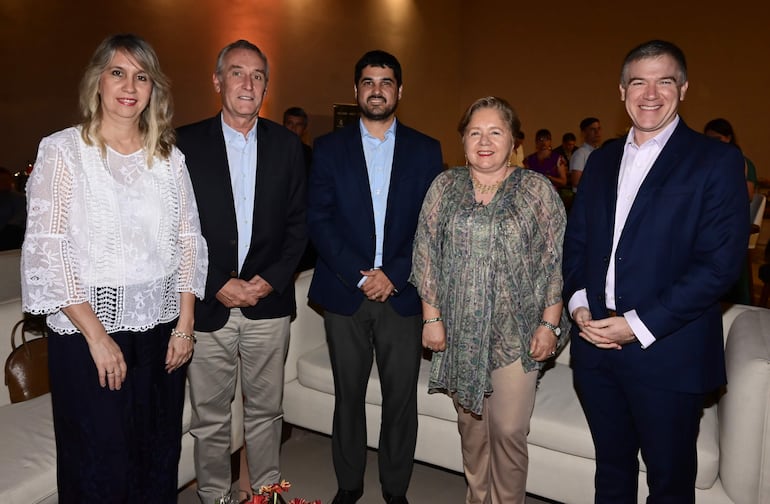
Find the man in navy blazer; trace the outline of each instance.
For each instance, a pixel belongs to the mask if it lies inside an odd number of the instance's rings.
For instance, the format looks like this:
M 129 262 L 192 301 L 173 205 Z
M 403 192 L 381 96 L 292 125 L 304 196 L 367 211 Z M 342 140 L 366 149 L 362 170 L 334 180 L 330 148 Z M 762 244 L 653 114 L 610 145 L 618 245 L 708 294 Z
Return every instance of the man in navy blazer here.
M 633 125 L 627 136 L 591 153 L 567 225 L 564 255 L 565 296 L 574 321 L 571 353 L 575 385 L 589 424 L 596 449 L 596 503 L 637 503 L 639 450 L 647 468 L 648 503 L 693 503 L 697 467 L 696 444 L 704 396 L 726 383 L 720 298 L 736 280 L 746 259 L 749 225 L 742 157 L 738 149 L 713 141 L 688 128 L 677 113 L 688 87 L 685 56 L 675 44 L 654 40 L 638 46 L 626 56 L 621 75 L 620 94 Z
M 402 91 L 401 68 L 395 57 L 383 51 L 370 51 L 359 60 L 355 68 L 354 88 L 361 115 L 360 121 L 315 140 L 309 188 L 308 221 L 309 234 L 319 256 L 309 292 L 310 299 L 323 307 L 335 385 L 335 407 L 332 438 L 333 460 L 339 489 L 333 501 L 337 504 L 354 503 L 362 496 L 366 455 L 365 393 L 374 355 L 379 373 L 383 400 L 379 452 L 380 481 L 385 502 L 404 503 L 412 470 L 417 428 L 416 386 L 421 356 L 421 306 L 415 288 L 407 282 L 411 271 L 412 245 L 422 201 L 432 180 L 443 169 L 439 142 L 401 124 L 394 115 Z
M 251 488 L 256 491 L 262 486 L 280 482 L 279 455 L 281 432 L 284 360 L 288 346 L 290 317 L 295 313 L 294 273 L 306 245 L 306 175 L 300 138 L 282 126 L 258 116 L 267 87 L 269 73 L 266 55 L 248 41 L 239 40 L 221 50 L 212 80 L 223 104 L 220 115 L 178 129 L 178 146 L 185 155 L 199 209 L 202 231 L 209 247 L 209 265 L 205 298 L 195 304 L 195 330 L 201 333 L 188 371 L 192 409 L 191 432 L 195 439 L 195 464 L 200 502 L 208 504 L 229 491 L 231 482 L 230 457 L 230 405 L 234 396 L 239 363 L 244 401 L 245 440 Z

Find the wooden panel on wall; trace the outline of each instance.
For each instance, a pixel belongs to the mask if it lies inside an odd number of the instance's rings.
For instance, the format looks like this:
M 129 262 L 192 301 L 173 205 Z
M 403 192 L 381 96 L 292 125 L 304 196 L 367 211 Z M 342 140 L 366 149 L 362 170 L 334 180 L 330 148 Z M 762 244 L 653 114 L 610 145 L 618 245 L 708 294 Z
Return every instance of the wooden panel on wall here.
M 690 64 L 690 90 L 682 109 L 686 123 L 698 130 L 712 117 L 723 116 L 732 121 L 745 153 L 754 160 L 761 176 L 770 177 L 770 149 L 767 142 L 770 107 L 765 88 L 768 81 L 767 50 L 770 46 L 770 33 L 761 16 L 752 16 L 742 0 L 729 5 L 713 0 L 674 3 L 652 11 L 637 5 L 598 0 L 587 5 L 559 1 L 546 4 L 488 0 L 482 3 L 453 0 L 111 0 L 29 1 L 5 0 L 0 4 L 0 59 L 5 65 L 0 87 L 0 164 L 16 170 L 34 158 L 39 138 L 77 121 L 77 85 L 83 68 L 98 42 L 110 33 L 128 31 L 142 35 L 154 45 L 173 84 L 177 125 L 216 114 L 220 104 L 210 80 L 218 50 L 236 38 L 247 38 L 267 52 L 271 73 L 263 116 L 280 121 L 285 107 L 302 106 L 310 114 L 309 139 L 332 130 L 332 104 L 353 102 L 353 64 L 366 50 L 380 48 L 396 54 L 404 69 L 404 91 L 398 114 L 401 120 L 441 140 L 446 161 L 452 166 L 464 160 L 455 127 L 463 110 L 473 99 L 493 93 L 505 97 L 518 109 L 529 137 L 524 150 L 533 151 L 533 131 L 546 126 L 558 140 L 565 131 L 578 132 L 578 122 L 588 114 L 602 118 L 605 138 L 623 132 L 629 125 L 616 88 L 622 56 L 635 44 L 655 37 L 671 39 L 685 50 Z

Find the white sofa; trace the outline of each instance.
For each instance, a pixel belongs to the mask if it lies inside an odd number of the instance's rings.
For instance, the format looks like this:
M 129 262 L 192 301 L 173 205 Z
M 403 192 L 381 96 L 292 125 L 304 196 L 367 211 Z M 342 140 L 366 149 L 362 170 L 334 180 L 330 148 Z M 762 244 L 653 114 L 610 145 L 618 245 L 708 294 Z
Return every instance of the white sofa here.
M 723 314 L 729 383 L 727 392 L 717 404 L 704 411 L 698 443 L 698 473 L 696 485 L 697 504 L 765 504 L 770 502 L 770 309 L 734 305 Z M 573 387 L 568 350 L 564 350 L 558 358 L 554 367 L 545 373 L 539 386 L 528 440 L 530 461 L 527 492 L 568 504 L 593 504 L 594 452 L 589 430 Z M 307 292 L 313 271 L 299 275 L 296 288 L 298 315 L 291 328 L 291 340 L 286 366 L 284 408 L 285 422 L 327 434 L 331 434 L 334 403 L 332 376 L 322 317 L 307 304 Z M 462 460 L 455 412 L 450 399 L 442 394 L 428 394 L 426 385 L 430 363 L 424 359 L 421 367 L 418 398 L 419 427 L 415 459 L 462 473 Z M 380 387 L 375 367 L 370 377 L 366 409 L 369 446 L 377 448 L 381 407 Z M 638 503 L 644 503 L 647 494 L 644 469 L 642 465 Z
M 50 393 L 21 403 L 10 404 L 7 386 L 3 385 L 0 389 L 0 504 L 49 504 L 58 502 L 56 483 L 56 454 L 50 398 Z M 13 325 L 22 318 L 19 277 L 19 251 L 0 252 L 0 360 L 4 364 L 11 350 L 10 336 Z M 188 396 L 185 405 L 183 420 L 182 452 L 180 459 L 178 474 L 180 489 L 195 479 L 193 456 L 193 439 L 189 431 L 191 415 Z M 232 406 L 233 430 L 231 449 L 234 454 L 243 444 L 243 420 L 241 395 L 239 386 Z

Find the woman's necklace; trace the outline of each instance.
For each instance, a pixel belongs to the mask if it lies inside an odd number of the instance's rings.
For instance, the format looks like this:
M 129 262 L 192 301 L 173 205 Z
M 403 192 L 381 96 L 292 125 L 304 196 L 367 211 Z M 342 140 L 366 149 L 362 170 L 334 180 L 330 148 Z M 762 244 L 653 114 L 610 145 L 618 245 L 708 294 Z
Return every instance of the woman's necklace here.
M 492 184 L 483 184 L 471 173 L 471 177 L 474 190 L 481 194 L 485 194 L 492 193 L 496 192 L 505 179 L 508 174 L 507 168 L 505 175 L 498 181 Z

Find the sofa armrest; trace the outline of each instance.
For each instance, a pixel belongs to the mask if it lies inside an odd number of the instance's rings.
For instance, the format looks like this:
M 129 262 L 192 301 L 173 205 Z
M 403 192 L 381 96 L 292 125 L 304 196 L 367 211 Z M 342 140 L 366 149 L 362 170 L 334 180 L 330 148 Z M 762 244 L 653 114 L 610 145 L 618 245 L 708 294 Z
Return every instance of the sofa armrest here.
M 763 309 L 761 308 L 749 305 L 735 304 L 723 306 L 722 318 L 724 339 L 727 339 L 732 325 L 736 318 L 747 311 L 755 311 Z
M 720 440 L 720 478 L 727 494 L 736 504 L 770 502 L 770 310 L 764 309 L 746 310 L 736 317 L 731 326 L 726 345 L 727 391 L 718 404 Z
M 295 294 L 297 309 L 297 317 L 291 322 L 289 347 L 285 364 L 285 371 L 284 382 L 289 382 L 297 378 L 297 362 L 300 357 L 326 343 L 326 338 L 323 319 L 321 314 L 308 304 L 308 292 L 313 273 L 313 269 L 300 273 L 295 282 Z

